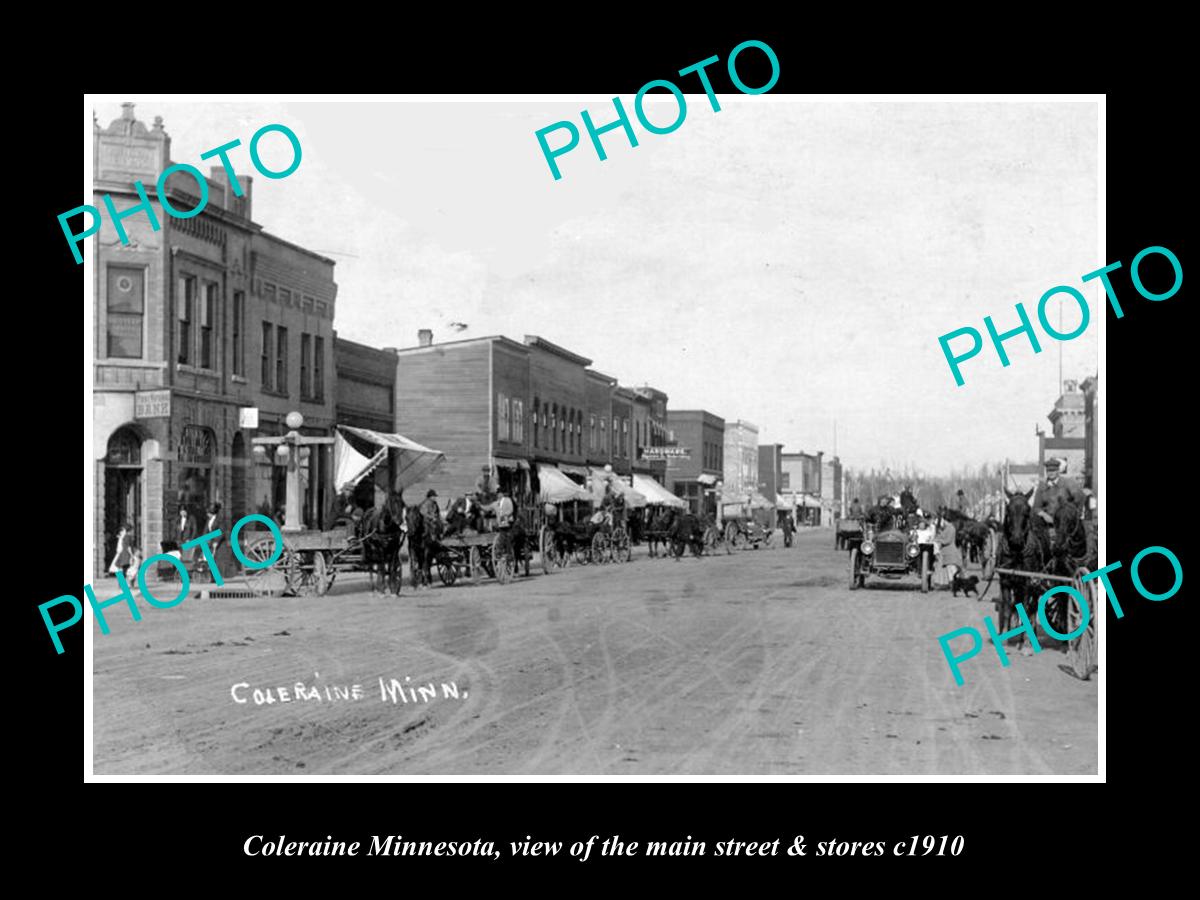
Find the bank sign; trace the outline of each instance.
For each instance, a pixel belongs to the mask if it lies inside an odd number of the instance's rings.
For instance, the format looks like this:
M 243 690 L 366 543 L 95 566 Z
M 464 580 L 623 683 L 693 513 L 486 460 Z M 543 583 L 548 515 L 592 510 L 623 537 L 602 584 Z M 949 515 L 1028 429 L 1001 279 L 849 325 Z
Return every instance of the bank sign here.
M 154 391 L 140 391 L 135 393 L 135 419 L 141 419 L 170 417 L 171 394 L 170 390 L 158 390 Z

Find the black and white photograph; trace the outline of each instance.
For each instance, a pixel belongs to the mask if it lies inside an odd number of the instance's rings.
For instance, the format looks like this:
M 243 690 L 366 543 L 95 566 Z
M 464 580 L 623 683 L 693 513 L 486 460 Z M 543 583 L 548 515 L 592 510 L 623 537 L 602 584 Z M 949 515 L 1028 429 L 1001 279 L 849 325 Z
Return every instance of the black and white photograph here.
M 1103 95 L 833 96 L 702 88 L 694 73 L 640 95 L 190 97 L 90 94 L 86 159 L 92 194 L 60 225 L 85 279 L 91 406 L 85 441 L 88 590 L 43 609 L 47 644 L 84 630 L 90 779 L 333 778 L 540 780 L 1103 780 L 1103 562 L 1104 458 L 1102 337 L 1112 300 L 1105 275 Z M 1123 261 L 1150 294 L 1170 291 L 1173 255 Z M 1123 281 L 1121 303 L 1143 303 Z

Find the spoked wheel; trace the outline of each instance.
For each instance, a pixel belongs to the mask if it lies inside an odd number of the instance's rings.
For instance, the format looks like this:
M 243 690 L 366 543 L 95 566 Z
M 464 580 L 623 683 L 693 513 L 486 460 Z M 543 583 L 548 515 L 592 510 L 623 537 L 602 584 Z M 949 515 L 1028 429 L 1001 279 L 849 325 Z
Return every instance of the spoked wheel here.
M 614 533 L 613 540 L 613 556 L 615 561 L 627 563 L 632 560 L 632 552 L 629 534 L 623 528 L 618 530 Z
M 492 550 L 493 566 L 496 580 L 503 584 L 507 584 L 513 576 L 516 562 L 513 555 L 511 542 L 504 533 L 498 533 L 493 541 Z
M 1084 597 L 1089 609 L 1089 620 L 1086 629 L 1078 636 L 1071 639 L 1068 644 L 1068 658 L 1075 675 L 1082 680 L 1088 680 L 1098 666 L 1098 654 L 1096 592 L 1095 581 L 1083 582 L 1082 577 L 1089 573 L 1087 569 L 1081 568 L 1075 572 L 1074 588 Z M 1068 629 L 1065 633 L 1073 632 L 1079 628 L 1083 614 L 1073 599 L 1068 601 Z
M 1045 616 L 1046 622 L 1057 634 L 1066 634 L 1073 630 L 1069 620 L 1073 610 L 1078 615 L 1073 599 L 1063 593 L 1059 593 L 1048 599 L 1045 605 Z M 1044 593 L 1046 587 L 1039 589 L 1039 593 Z
M 286 589 L 286 581 L 284 564 L 287 551 L 285 547 L 272 565 L 256 569 L 245 568 L 244 577 L 249 580 L 260 590 L 276 593 Z M 276 542 L 272 536 L 267 535 L 254 539 L 243 551 L 246 558 L 257 565 L 263 565 L 275 554 Z
M 327 592 L 332 583 L 325 553 L 320 550 L 313 553 L 312 576 L 313 588 L 318 596 L 324 596 Z
M 458 574 L 456 561 L 452 558 L 444 556 L 438 559 L 437 563 L 439 578 L 445 586 L 453 586 L 457 580 Z
M 609 561 L 611 545 L 607 536 L 602 532 L 598 532 L 593 536 L 591 548 L 593 561 L 599 563 L 605 563 Z
M 853 591 L 858 589 L 860 580 L 859 573 L 859 558 L 860 552 L 858 548 L 854 547 L 850 552 L 849 573 L 849 589 Z
M 284 594 L 290 596 L 311 595 L 311 585 L 306 585 L 300 554 L 292 549 L 285 549 L 279 564 L 282 568 L 285 584 Z
M 553 543 L 553 535 L 545 525 L 540 529 L 539 542 L 539 551 L 543 570 L 546 575 L 551 574 L 555 567 L 555 563 Z
M 469 550 L 468 555 L 468 565 L 469 575 L 473 585 L 477 586 L 480 582 L 483 574 L 484 568 L 479 547 L 472 545 Z

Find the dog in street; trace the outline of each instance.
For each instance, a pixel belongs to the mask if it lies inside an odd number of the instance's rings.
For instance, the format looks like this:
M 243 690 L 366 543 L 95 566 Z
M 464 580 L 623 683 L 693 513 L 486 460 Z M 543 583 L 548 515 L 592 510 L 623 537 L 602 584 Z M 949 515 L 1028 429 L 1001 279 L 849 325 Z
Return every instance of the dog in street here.
M 952 595 L 956 597 L 960 589 L 966 597 L 971 594 L 978 596 L 977 586 L 979 579 L 976 575 L 964 576 L 956 573 L 952 581 Z

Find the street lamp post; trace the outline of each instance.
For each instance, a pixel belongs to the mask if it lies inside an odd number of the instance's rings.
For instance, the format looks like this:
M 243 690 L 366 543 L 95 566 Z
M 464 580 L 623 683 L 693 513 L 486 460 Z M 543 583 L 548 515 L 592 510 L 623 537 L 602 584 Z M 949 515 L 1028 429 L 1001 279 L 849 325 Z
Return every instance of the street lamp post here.
M 284 455 L 287 460 L 285 515 L 285 521 L 282 527 L 282 532 L 298 532 L 304 530 L 301 508 L 302 502 L 299 465 L 301 461 L 301 450 L 312 445 L 330 444 L 335 443 L 333 437 L 310 437 L 301 435 L 299 430 L 305 422 L 302 414 L 297 411 L 291 411 L 286 415 L 285 422 L 289 430 L 285 435 L 276 437 L 259 437 L 253 439 L 252 444 L 275 446 L 277 454 Z

